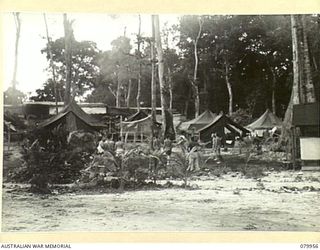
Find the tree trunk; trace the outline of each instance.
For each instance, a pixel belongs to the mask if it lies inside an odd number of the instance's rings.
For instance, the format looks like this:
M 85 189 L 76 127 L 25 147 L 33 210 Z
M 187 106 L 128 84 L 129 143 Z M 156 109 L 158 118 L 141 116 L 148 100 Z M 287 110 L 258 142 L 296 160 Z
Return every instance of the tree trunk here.
M 201 19 L 199 19 L 199 29 L 198 34 L 195 40 L 194 41 L 194 53 L 195 63 L 194 68 L 193 83 L 192 83 L 194 91 L 195 101 L 195 117 L 198 117 L 200 113 L 200 105 L 199 88 L 197 78 L 198 62 L 198 58 L 197 45 L 201 35 L 202 29 L 202 24 L 203 24 Z
M 168 68 L 168 81 L 169 91 L 170 99 L 169 104 L 169 108 L 172 112 L 173 104 L 173 91 L 172 76 L 171 71 L 169 66 Z
M 66 87 L 64 100 L 66 105 L 70 104 L 73 100 L 71 93 L 72 81 L 71 76 L 72 78 L 72 37 L 73 35 L 71 23 L 67 18 L 67 14 L 63 14 L 64 20 L 65 43 L 65 47 L 66 79 Z M 75 117 L 73 113 L 69 113 L 66 118 L 66 127 L 67 131 L 71 132 L 76 130 L 76 121 Z
M 156 69 L 155 62 L 156 64 L 155 53 L 155 38 L 154 19 L 154 15 L 151 16 L 152 20 L 152 37 L 150 45 L 151 47 L 151 99 L 152 115 L 155 115 L 156 113 L 156 79 L 155 81 L 156 73 Z
M 311 74 L 311 69 L 307 39 L 306 25 L 304 15 L 291 15 L 292 29 L 292 33 L 293 55 L 294 55 L 293 60 L 294 72 L 294 87 L 298 87 L 298 94 L 293 100 L 294 104 L 303 103 L 311 103 L 316 101 L 315 96 L 315 92 Z M 294 99 L 298 96 L 298 100 Z
M 126 101 L 126 105 L 129 109 L 130 105 L 131 92 L 132 86 L 132 80 L 133 79 L 129 78 L 128 83 L 128 87 Z
M 139 23 L 137 39 L 137 53 L 139 66 L 138 75 L 137 91 L 136 102 L 138 111 L 140 111 L 140 107 L 141 89 L 141 73 L 142 75 L 141 55 L 140 47 L 141 43 L 141 17 L 139 13 Z
M 184 112 L 183 112 L 187 119 L 188 116 L 189 102 L 191 98 L 192 94 L 192 88 L 191 90 L 189 87 L 188 92 L 187 98 L 185 102 Z
M 59 96 L 58 94 L 59 98 L 59 102 L 60 100 L 62 103 L 63 100 L 62 91 L 60 87 L 58 92 Z
M 169 93 L 167 84 L 164 80 L 164 66 L 163 53 L 161 40 L 160 33 L 159 20 L 159 16 L 155 14 L 154 19 L 155 37 L 156 45 L 158 56 L 158 69 L 160 88 L 160 93 L 162 110 L 163 128 L 163 134 L 165 138 L 168 137 L 173 140 L 175 139 L 175 135 L 173 123 L 173 117 L 171 112 L 169 109 Z
M 121 80 L 119 78 L 119 70 L 118 68 L 116 75 L 117 86 L 116 97 L 116 106 L 117 108 L 121 106 L 120 100 L 121 96 Z
M 16 78 L 17 74 L 18 60 L 18 51 L 20 36 L 21 25 L 20 14 L 19 12 L 15 12 L 17 13 L 13 13 L 15 19 L 16 27 L 16 33 L 15 50 L 14 67 L 13 74 L 12 83 L 12 87 L 15 91 L 17 82 Z
M 232 86 L 229 79 L 229 64 L 225 58 L 225 79 L 228 91 L 229 99 L 229 106 L 228 111 L 229 115 L 232 115 L 233 111 L 233 99 Z
M 204 97 L 202 101 L 205 108 L 205 109 L 209 109 L 209 97 L 208 88 L 208 84 L 210 80 L 206 70 L 203 71 L 204 79 L 204 84 L 203 93 L 204 93 L 203 97 Z
M 195 83 L 193 83 L 194 94 L 195 100 L 195 117 L 198 117 L 200 113 L 200 99 L 198 85 Z
M 53 61 L 53 57 L 51 48 L 51 44 L 48 27 L 46 18 L 46 14 L 43 14 L 44 18 L 45 27 L 46 29 L 46 33 L 48 45 L 48 52 L 50 59 L 50 66 L 52 70 L 52 78 L 54 85 L 54 94 L 55 98 L 56 114 L 58 114 L 58 100 L 57 85 L 55 71 L 55 66 Z
M 305 97 L 306 103 L 311 103 L 316 102 L 315 95 L 314 85 L 312 80 L 311 67 L 310 59 L 309 54 L 309 48 L 307 38 L 306 24 L 305 15 L 299 15 L 301 21 L 303 40 L 303 51 L 302 51 L 304 62 L 303 66 L 305 77 L 305 83 L 304 81 L 305 89 Z
M 294 16 L 292 14 L 291 16 L 291 24 L 292 40 L 292 44 L 293 66 L 293 82 L 290 100 L 287 109 L 285 113 L 285 115 L 282 128 L 281 139 L 280 141 L 287 142 L 290 140 L 291 136 L 292 119 L 293 105 L 295 104 L 299 104 L 300 102 L 299 87 L 299 62 L 298 43 L 298 39 L 297 24 Z
M 156 120 L 156 78 L 155 80 L 156 75 L 156 71 L 155 62 L 156 64 L 155 57 L 155 32 L 154 19 L 154 15 L 151 16 L 152 32 L 152 37 L 150 41 L 151 55 L 151 106 L 152 108 L 151 113 L 153 122 L 152 127 L 152 133 L 151 138 L 150 147 L 153 151 L 154 148 L 153 145 L 155 129 L 154 127 Z
M 270 68 L 272 75 L 272 110 L 273 114 L 277 115 L 276 114 L 276 104 L 275 95 L 275 91 L 276 81 L 277 83 L 276 75 L 272 67 L 270 66 L 268 67 Z
M 292 14 L 291 16 L 291 23 L 292 39 L 292 43 L 293 63 L 293 84 L 292 89 L 291 100 L 290 98 L 291 105 L 298 104 L 300 103 L 300 96 L 299 91 L 300 87 L 299 78 L 300 73 L 299 66 L 299 61 L 300 63 L 299 56 L 300 56 L 299 52 L 298 43 L 299 43 L 298 36 L 298 29 L 296 21 L 294 16 Z M 292 114 L 286 114 L 290 111 L 290 108 L 288 112 L 288 109 L 285 114 L 289 117 L 292 117 Z M 289 119 L 284 119 L 290 122 L 290 127 L 293 120 Z M 289 108 L 290 104 L 290 102 L 288 107 Z M 291 110 L 292 112 L 292 107 Z
M 136 101 L 137 105 L 137 109 L 139 112 L 141 107 L 140 107 L 141 91 L 141 64 L 139 64 L 138 82 L 137 85 L 138 85 L 137 88 L 137 94 Z
M 306 33 L 305 28 L 305 23 L 303 15 L 291 15 L 292 46 L 293 58 L 293 83 L 291 97 L 286 111 L 282 129 L 281 141 L 287 142 L 287 151 L 291 153 L 293 144 L 292 139 L 292 129 L 293 105 L 302 103 L 306 103 L 315 102 L 315 94 L 311 76 L 311 71 L 309 55 Z
M 314 55 L 312 57 L 314 67 L 316 71 L 318 71 L 318 67 L 316 59 Z
M 64 100 L 65 105 L 67 105 L 72 101 L 71 94 L 72 82 L 71 84 L 72 78 L 72 29 L 70 21 L 67 20 L 67 14 L 63 14 L 64 22 L 65 43 L 65 53 L 66 73 L 66 84 Z

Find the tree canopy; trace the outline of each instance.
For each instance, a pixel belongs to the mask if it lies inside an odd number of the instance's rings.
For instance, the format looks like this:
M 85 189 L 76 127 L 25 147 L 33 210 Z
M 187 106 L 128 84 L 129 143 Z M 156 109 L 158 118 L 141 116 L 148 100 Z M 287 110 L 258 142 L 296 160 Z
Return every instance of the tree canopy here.
M 73 37 L 72 46 L 72 80 L 74 88 L 73 93 L 74 97 L 83 97 L 88 91 L 91 92 L 96 86 L 97 80 L 100 74 L 99 62 L 101 51 L 97 47 L 96 43 L 89 41 L 84 41 L 78 42 Z M 66 77 L 65 73 L 66 71 L 66 67 L 64 55 L 64 50 L 65 42 L 64 38 L 60 38 L 54 41 L 51 41 L 51 49 L 56 72 L 56 80 L 57 84 L 59 101 L 63 101 Z M 37 101 L 51 101 L 54 97 L 54 92 L 52 78 L 50 78 L 44 83 L 43 88 L 36 90 L 37 95 L 30 98 Z M 40 51 L 45 54 L 48 60 L 50 60 L 48 45 Z M 50 72 L 53 70 L 49 66 L 46 71 Z
M 195 56 L 194 40 L 199 36 L 197 46 L 198 63 L 196 81 L 199 90 L 200 104 L 200 111 L 207 109 L 217 112 L 223 111 L 227 113 L 234 112 L 240 109 L 245 110 L 254 117 L 260 116 L 267 107 L 279 116 L 283 117 L 289 102 L 292 85 L 292 48 L 290 16 L 284 15 L 256 15 L 252 16 L 244 15 L 206 15 L 202 16 L 182 16 L 176 25 L 164 28 L 162 34 L 164 69 L 164 80 L 171 89 L 172 100 L 172 108 L 191 118 L 195 113 L 195 97 L 191 81 L 194 75 Z M 139 35 L 132 39 L 123 35 L 112 42 L 112 49 L 107 51 L 100 51 L 94 42 L 73 40 L 72 63 L 72 79 L 76 86 L 75 95 L 81 97 L 90 102 L 103 102 L 113 106 L 137 106 L 139 64 L 141 63 L 141 106 L 151 106 L 151 72 L 150 39 Z M 307 15 L 306 20 L 309 39 L 312 74 L 317 95 L 319 94 L 320 42 L 320 19 L 319 15 Z M 59 98 L 63 98 L 64 92 L 65 71 L 64 54 L 64 37 L 51 42 L 51 47 L 56 68 Z M 52 79 L 48 79 L 43 88 L 39 90 L 33 100 L 54 100 Z M 159 79 L 156 79 L 157 85 L 157 105 L 160 106 L 160 100 Z M 48 49 L 44 48 L 42 52 L 46 54 L 49 61 Z M 202 23 L 201 31 L 199 35 L 199 23 L 200 18 Z M 138 51 L 137 41 L 140 42 Z

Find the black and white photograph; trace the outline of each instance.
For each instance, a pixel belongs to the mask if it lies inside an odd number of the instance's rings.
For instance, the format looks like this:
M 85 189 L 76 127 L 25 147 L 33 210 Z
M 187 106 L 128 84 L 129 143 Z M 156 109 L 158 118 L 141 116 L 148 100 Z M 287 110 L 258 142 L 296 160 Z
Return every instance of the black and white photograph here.
M 3 109 L 2 232 L 218 232 L 320 232 L 320 141 L 319 108 L 320 86 L 320 14 L 211 14 L 117 13 L 29 12 L 2 12 L 3 28 Z

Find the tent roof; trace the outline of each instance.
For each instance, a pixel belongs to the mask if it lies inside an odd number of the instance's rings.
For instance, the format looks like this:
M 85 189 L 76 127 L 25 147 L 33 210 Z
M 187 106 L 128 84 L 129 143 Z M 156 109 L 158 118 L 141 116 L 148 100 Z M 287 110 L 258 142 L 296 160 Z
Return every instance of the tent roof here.
M 275 127 L 281 127 L 282 123 L 281 119 L 274 115 L 268 108 L 257 120 L 250 124 L 245 127 L 251 130 L 260 129 L 271 129 Z
M 72 102 L 62 109 L 60 113 L 59 113 L 55 116 L 48 119 L 39 124 L 39 128 L 43 128 L 48 126 L 59 120 L 71 112 L 78 118 L 88 125 L 95 128 L 100 127 L 107 127 L 103 124 L 101 124 L 95 119 L 89 115 L 84 111 L 73 101 Z
M 199 129 L 199 127 L 205 126 L 213 121 L 217 116 L 214 112 L 213 114 L 210 110 L 205 110 L 204 112 L 197 117 L 189 121 L 181 123 L 179 127 L 179 129 L 184 130 L 189 130 L 193 128 Z
M 211 127 L 216 125 L 220 120 L 224 118 L 225 119 L 226 127 L 230 130 L 234 132 L 240 133 L 238 132 L 241 131 L 245 133 L 249 133 L 249 131 L 245 128 L 243 127 L 239 124 L 235 122 L 227 116 L 224 114 L 219 114 L 212 122 L 196 131 L 198 133 L 200 133 L 205 130 Z

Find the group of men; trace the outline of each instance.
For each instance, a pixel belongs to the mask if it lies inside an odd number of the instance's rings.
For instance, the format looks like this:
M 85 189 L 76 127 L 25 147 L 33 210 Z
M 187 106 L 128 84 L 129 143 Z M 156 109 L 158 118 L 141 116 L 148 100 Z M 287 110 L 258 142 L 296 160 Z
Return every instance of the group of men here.
M 180 147 L 183 153 L 187 156 L 188 160 L 188 164 L 187 171 L 196 171 L 200 170 L 200 152 L 202 148 L 208 144 L 209 143 L 200 143 L 200 141 L 197 141 L 195 137 L 192 137 L 188 140 L 185 136 L 181 135 L 178 140 L 176 145 Z M 215 157 L 219 159 L 220 157 L 220 150 L 222 143 L 222 139 L 215 133 L 213 133 L 211 137 L 212 137 L 212 149 Z
M 173 147 L 177 146 L 188 159 L 188 164 L 187 171 L 196 171 L 200 170 L 200 151 L 202 147 L 209 143 L 201 143 L 194 137 L 187 139 L 184 135 L 180 135 L 176 143 L 173 143 L 169 138 L 165 138 L 162 144 L 158 138 L 154 138 L 153 143 L 153 149 L 161 151 L 166 154 L 167 158 L 167 165 L 169 166 Z M 119 155 L 125 151 L 124 144 L 120 139 L 116 142 L 113 141 L 111 136 L 106 137 L 101 137 L 97 149 L 98 154 L 102 154 L 106 151 L 112 151 Z M 216 133 L 211 134 L 212 140 L 212 148 L 214 155 L 218 158 L 220 157 L 221 139 Z
M 106 151 L 110 151 L 114 152 L 118 155 L 124 152 L 124 143 L 120 140 L 119 140 L 115 142 L 112 138 L 111 136 L 106 137 L 102 136 L 98 144 L 97 148 L 97 152 L 98 154 L 102 154 Z

